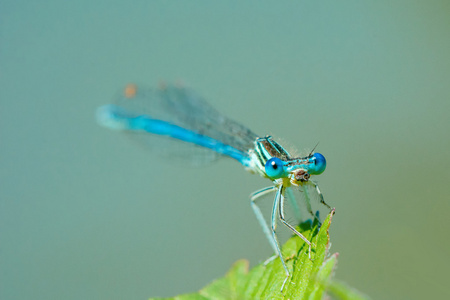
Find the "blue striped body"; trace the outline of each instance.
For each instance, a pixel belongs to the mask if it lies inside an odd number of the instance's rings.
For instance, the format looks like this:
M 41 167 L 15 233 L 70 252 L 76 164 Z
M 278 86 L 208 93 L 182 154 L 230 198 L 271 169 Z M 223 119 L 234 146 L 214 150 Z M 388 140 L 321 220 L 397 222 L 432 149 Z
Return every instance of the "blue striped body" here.
M 190 143 L 210 149 L 220 154 L 225 155 L 237 160 L 246 167 L 249 167 L 250 159 L 248 153 L 243 152 L 212 138 L 170 123 L 162 120 L 154 119 L 147 115 L 135 116 L 131 115 L 120 107 L 113 105 L 106 105 L 99 108 L 97 112 L 97 118 L 101 124 L 113 129 L 118 129 L 136 131 L 143 131 L 154 134 L 166 136 L 182 141 Z

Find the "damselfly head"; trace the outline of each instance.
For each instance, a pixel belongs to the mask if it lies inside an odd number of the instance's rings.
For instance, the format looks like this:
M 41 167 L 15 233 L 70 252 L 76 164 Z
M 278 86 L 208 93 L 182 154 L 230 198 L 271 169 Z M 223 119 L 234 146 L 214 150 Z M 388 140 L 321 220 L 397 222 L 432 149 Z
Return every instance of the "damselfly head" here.
M 291 173 L 290 180 L 293 185 L 297 186 L 303 183 L 308 181 L 310 177 L 310 174 L 304 169 L 297 169 Z

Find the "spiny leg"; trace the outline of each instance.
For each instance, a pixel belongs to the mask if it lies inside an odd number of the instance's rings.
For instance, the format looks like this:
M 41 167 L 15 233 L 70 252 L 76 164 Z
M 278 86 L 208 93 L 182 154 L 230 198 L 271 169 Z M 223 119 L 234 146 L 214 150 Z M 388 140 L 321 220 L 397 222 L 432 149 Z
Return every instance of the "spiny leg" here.
M 277 190 L 277 186 L 272 186 L 261 189 L 255 192 L 250 195 L 251 205 L 252 208 L 256 216 L 258 221 L 262 227 L 263 231 L 270 243 L 270 244 L 276 254 L 278 252 L 277 247 L 274 240 L 273 240 L 271 232 L 267 223 L 259 207 L 256 203 L 256 199 L 257 200 L 261 197 L 269 193 L 273 192 Z
M 304 184 L 300 186 L 304 195 L 306 207 L 308 211 L 312 217 L 317 218 L 317 216 L 313 213 L 311 205 L 311 200 L 308 190 Z M 319 221 L 320 223 L 320 220 Z
M 309 259 L 311 259 L 311 242 L 303 235 L 299 232 L 290 224 L 285 220 L 284 209 L 284 198 L 282 194 L 281 195 L 280 200 L 278 204 L 279 206 L 279 210 L 278 208 L 279 213 L 279 217 L 283 224 L 286 226 L 304 241 L 308 246 L 309 250 L 308 255 Z
M 322 204 L 329 208 L 331 212 L 332 209 L 324 200 L 323 194 L 321 192 L 317 184 L 314 182 L 310 180 L 311 181 L 308 181 L 310 185 L 312 185 L 315 189 L 319 196 L 320 202 Z
M 276 235 L 277 219 L 278 215 L 277 216 L 277 211 L 279 211 L 279 203 L 283 200 L 280 200 L 284 198 L 282 194 L 283 194 L 283 185 L 281 185 L 278 189 L 275 198 L 273 206 L 271 222 L 272 233 L 273 241 L 276 247 L 276 252 L 277 252 L 279 257 L 280 257 L 281 262 L 286 274 L 286 277 L 281 287 L 281 293 L 283 290 L 284 286 L 289 278 L 290 277 L 290 273 L 284 260 L 278 240 L 277 236 Z M 281 217 L 281 212 L 280 215 Z

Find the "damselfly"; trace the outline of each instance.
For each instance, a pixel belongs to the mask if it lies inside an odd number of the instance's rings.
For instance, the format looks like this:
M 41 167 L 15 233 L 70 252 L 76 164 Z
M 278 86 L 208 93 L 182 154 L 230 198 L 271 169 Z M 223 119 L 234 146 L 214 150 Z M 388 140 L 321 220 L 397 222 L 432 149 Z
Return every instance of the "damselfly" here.
M 97 109 L 97 119 L 100 124 L 108 128 L 133 132 L 138 137 L 153 144 L 153 148 L 160 150 L 169 155 L 187 155 L 195 163 L 202 163 L 210 161 L 221 156 L 228 156 L 238 161 L 249 171 L 260 175 L 271 180 L 274 185 L 257 191 L 250 195 L 251 206 L 273 249 L 280 258 L 286 275 L 281 290 L 291 274 L 284 260 L 276 233 L 277 221 L 281 222 L 308 245 L 309 256 L 311 252 L 311 242 L 291 225 L 286 219 L 284 206 L 286 197 L 291 189 L 297 189 L 303 192 L 309 214 L 314 215 L 311 209 L 308 187 L 318 196 L 321 203 L 332 209 L 325 202 L 318 186 L 309 176 L 322 174 L 326 167 L 326 161 L 323 155 L 312 151 L 305 157 L 291 157 L 287 151 L 270 136 L 260 137 L 245 127 L 219 113 L 194 92 L 187 88 L 174 86 L 165 86 L 158 89 L 141 89 L 134 85 L 128 85 L 123 93 L 118 99 L 117 103 L 103 106 Z M 258 198 L 270 193 L 275 193 L 270 226 L 266 222 L 257 203 Z M 155 141 L 156 136 L 163 136 L 164 140 Z M 170 145 L 171 141 L 178 141 L 178 146 Z M 182 150 L 178 147 L 186 146 Z M 169 144 L 164 144 L 167 140 Z

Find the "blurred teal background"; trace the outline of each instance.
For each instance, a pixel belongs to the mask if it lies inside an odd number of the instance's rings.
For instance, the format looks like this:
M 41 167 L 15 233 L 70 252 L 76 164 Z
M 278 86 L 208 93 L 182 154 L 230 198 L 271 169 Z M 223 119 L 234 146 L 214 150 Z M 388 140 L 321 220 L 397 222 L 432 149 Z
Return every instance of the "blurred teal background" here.
M 319 141 L 318 151 L 327 156 L 328 168 L 318 179 L 327 202 L 337 210 L 332 227 L 332 252 L 340 252 L 336 277 L 376 299 L 449 299 L 448 281 L 449 260 L 450 97 L 450 2 L 446 1 L 122 1 L 1 1 L 0 7 L 0 299 L 145 299 L 151 296 L 170 296 L 197 290 L 215 278 L 222 276 L 236 259 L 247 258 L 254 265 L 271 255 L 271 250 L 251 210 L 247 195 L 270 182 L 245 172 L 237 162 L 225 159 L 204 168 L 178 167 L 163 160 L 116 133 L 97 126 L 93 116 L 96 107 L 110 102 L 115 92 L 131 81 L 156 86 L 160 80 L 184 80 L 220 111 L 262 135 L 269 134 L 300 150 L 310 149 Z

